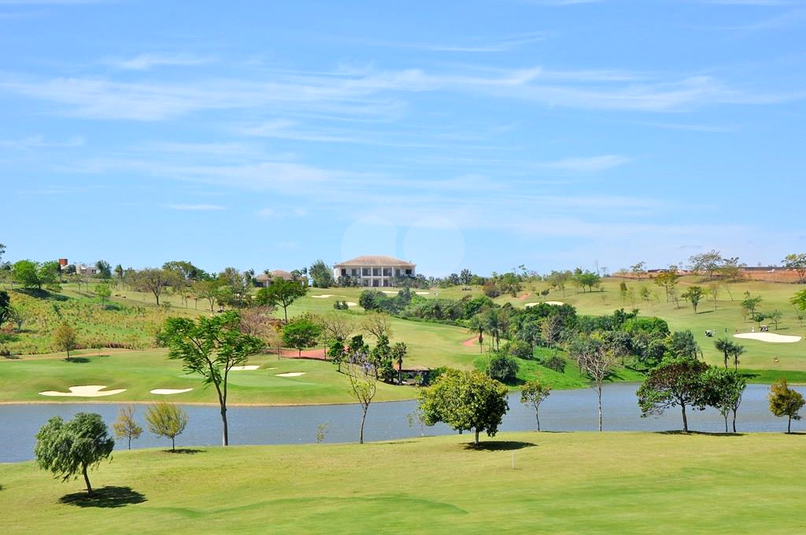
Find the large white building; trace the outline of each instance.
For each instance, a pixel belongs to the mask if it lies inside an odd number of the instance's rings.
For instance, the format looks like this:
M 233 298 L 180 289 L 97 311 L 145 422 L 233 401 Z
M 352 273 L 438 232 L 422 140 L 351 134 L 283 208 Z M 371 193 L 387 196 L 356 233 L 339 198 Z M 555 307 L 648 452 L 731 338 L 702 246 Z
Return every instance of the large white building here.
M 414 277 L 416 264 L 388 256 L 374 255 L 356 257 L 355 259 L 335 264 L 333 272 L 334 278 L 345 277 L 359 281 L 357 285 L 367 287 L 390 287 L 395 286 L 395 279 Z

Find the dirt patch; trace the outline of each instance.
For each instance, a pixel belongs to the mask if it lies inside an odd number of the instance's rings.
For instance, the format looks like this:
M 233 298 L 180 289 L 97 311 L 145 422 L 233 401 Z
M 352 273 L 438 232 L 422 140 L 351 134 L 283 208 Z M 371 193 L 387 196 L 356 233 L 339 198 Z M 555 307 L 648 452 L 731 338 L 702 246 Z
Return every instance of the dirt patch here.
M 531 294 L 527 293 L 526 293 L 519 296 L 518 299 L 523 301 L 529 298 Z
M 478 339 L 477 337 L 473 337 L 463 341 L 461 344 L 465 347 L 474 347 L 478 345 Z

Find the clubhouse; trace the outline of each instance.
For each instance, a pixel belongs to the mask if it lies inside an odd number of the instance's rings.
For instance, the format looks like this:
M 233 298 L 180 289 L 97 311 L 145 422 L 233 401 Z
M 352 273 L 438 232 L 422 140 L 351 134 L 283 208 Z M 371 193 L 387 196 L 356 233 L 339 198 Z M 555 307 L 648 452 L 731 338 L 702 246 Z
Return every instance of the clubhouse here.
M 394 287 L 396 280 L 404 278 L 411 278 L 415 276 L 415 264 L 388 256 L 376 255 L 368 255 L 358 257 L 341 263 L 335 264 L 333 272 L 334 278 L 344 277 L 357 280 L 359 286 L 368 287 Z

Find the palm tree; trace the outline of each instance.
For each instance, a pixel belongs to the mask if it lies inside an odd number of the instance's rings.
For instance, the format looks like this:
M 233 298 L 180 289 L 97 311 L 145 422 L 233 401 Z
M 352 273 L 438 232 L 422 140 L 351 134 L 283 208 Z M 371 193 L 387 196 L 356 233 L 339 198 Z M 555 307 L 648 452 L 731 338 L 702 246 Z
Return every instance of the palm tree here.
M 726 370 L 728 367 L 728 359 L 731 352 L 732 348 L 735 344 L 731 341 L 725 337 L 715 340 L 715 348 L 719 351 L 723 352 L 724 360 L 724 366 Z
M 478 333 L 478 341 L 480 349 L 480 352 L 483 352 L 483 347 L 484 333 L 486 330 L 486 322 L 481 314 L 477 314 L 469 319 L 468 324 L 469 332 L 474 334 Z
M 496 351 L 500 348 L 500 337 L 506 333 L 509 322 L 509 315 L 504 309 L 498 308 L 496 309 L 490 309 L 484 313 L 483 318 L 486 327 L 486 331 L 493 337 Z
M 745 348 L 738 344 L 734 344 L 730 352 L 734 360 L 735 371 L 738 371 L 739 356 L 745 352 Z

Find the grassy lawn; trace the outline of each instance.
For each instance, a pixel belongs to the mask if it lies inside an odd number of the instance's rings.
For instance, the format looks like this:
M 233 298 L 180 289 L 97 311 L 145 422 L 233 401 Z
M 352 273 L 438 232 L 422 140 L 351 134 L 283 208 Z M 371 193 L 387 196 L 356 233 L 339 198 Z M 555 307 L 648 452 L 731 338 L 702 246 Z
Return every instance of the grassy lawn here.
M 434 533 L 456 532 L 673 533 L 711 532 L 760 533 L 802 533 L 806 528 L 802 494 L 806 462 L 803 436 L 776 434 L 721 436 L 640 433 L 509 433 L 499 435 L 480 451 L 467 448 L 468 436 L 455 435 L 362 445 L 251 446 L 201 449 L 178 455 L 159 450 L 123 451 L 90 475 L 94 485 L 105 498 L 98 502 L 81 501 L 82 481 L 60 482 L 30 462 L 0 465 L 0 533 L 53 533 L 89 535 L 95 533 Z

